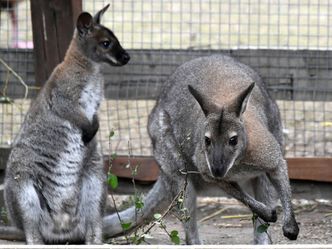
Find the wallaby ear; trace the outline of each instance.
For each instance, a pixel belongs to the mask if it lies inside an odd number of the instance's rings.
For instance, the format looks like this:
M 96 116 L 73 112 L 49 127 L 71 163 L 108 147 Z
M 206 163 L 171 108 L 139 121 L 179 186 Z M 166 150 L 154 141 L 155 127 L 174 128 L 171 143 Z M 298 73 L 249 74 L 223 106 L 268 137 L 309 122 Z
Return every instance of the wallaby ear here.
M 208 97 L 199 92 L 190 85 L 188 85 L 189 92 L 190 92 L 199 104 L 205 115 L 206 116 L 207 116 L 212 113 L 218 113 L 218 108 L 215 104 L 210 101 Z
M 101 18 L 108 8 L 109 8 L 110 4 L 109 4 L 104 7 L 104 8 L 97 12 L 93 18 L 94 23 L 99 24 L 100 24 Z
M 233 100 L 233 103 L 229 106 L 228 110 L 231 112 L 235 112 L 238 117 L 240 117 L 245 111 L 252 91 L 255 85 L 255 82 L 253 82 L 242 92 Z
M 80 14 L 77 20 L 77 22 L 76 26 L 78 31 L 81 37 L 87 34 L 93 27 L 92 17 L 89 13 L 85 12 L 84 12 Z

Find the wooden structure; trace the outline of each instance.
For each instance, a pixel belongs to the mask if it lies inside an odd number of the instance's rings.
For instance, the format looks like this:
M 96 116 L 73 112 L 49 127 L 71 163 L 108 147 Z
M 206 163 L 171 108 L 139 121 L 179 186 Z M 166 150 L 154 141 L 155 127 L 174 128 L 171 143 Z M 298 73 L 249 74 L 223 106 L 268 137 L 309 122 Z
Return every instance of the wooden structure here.
M 33 36 L 35 59 L 35 76 L 37 85 L 41 85 L 46 81 L 56 65 L 60 63 L 63 59 L 66 51 L 71 40 L 78 15 L 82 12 L 82 2 L 79 0 L 34 0 L 30 1 L 31 5 L 31 12 L 33 31 Z

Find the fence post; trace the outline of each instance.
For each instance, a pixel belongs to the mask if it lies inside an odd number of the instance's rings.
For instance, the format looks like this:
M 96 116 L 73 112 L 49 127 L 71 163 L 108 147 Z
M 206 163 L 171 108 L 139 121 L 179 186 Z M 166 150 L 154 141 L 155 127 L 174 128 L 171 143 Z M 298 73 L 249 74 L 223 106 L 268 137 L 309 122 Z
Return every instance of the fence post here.
M 31 8 L 31 14 L 33 33 L 35 64 L 35 73 L 36 85 L 42 86 L 48 78 L 56 65 L 60 63 L 63 59 L 73 34 L 77 17 L 82 10 L 82 0 L 30 0 Z

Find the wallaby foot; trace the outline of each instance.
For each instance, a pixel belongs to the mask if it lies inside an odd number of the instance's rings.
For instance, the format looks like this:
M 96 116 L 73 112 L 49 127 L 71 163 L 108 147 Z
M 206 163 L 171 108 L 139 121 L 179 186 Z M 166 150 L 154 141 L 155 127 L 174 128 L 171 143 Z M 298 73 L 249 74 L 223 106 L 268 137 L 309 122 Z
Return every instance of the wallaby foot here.
M 272 208 L 276 207 L 277 195 L 275 189 L 265 173 L 262 175 L 251 180 L 250 179 L 251 186 L 252 184 L 255 199 L 262 202 L 268 206 Z M 264 221 L 258 217 L 258 218 L 254 220 L 253 224 L 254 232 L 254 239 L 253 243 L 257 245 L 265 245 L 272 244 L 272 240 L 271 233 L 268 233 L 268 229 L 264 232 L 263 233 L 260 229 L 261 227 L 264 223 Z
M 297 223 L 295 219 L 296 218 L 292 219 L 288 222 L 283 225 L 283 232 L 284 236 L 291 240 L 296 240 L 299 233 L 299 228 Z
M 284 214 L 283 220 L 284 224 L 283 225 L 283 232 L 284 236 L 291 240 L 296 240 L 299 232 L 299 228 L 296 221 L 292 206 L 291 199 L 291 189 L 288 176 L 287 169 L 287 165 L 285 160 L 281 159 L 278 167 L 275 171 L 268 174 L 278 193 L 283 207 L 283 216 Z
M 6 240 L 25 241 L 25 236 L 24 231 L 20 229 L 13 226 L 0 226 L 0 239 Z

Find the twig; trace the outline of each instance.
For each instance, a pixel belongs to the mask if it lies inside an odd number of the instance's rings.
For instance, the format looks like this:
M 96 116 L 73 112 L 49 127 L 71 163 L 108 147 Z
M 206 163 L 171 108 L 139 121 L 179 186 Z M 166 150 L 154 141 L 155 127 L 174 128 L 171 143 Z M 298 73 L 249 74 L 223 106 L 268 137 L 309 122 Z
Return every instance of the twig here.
M 222 213 L 229 208 L 226 208 L 228 207 L 220 209 L 219 210 L 205 217 L 200 220 L 199 221 L 199 222 L 203 222 L 215 217 L 216 216 Z
M 18 74 L 4 61 L 0 58 L 0 63 L 4 65 L 8 71 L 12 73 L 19 81 L 24 87 L 25 88 L 25 92 L 24 99 L 26 99 L 28 94 L 28 90 L 29 88 L 28 86 Z
M 252 216 L 252 214 L 247 214 L 249 215 L 235 215 L 221 216 L 222 219 L 238 219 L 249 218 L 249 220 Z
M 313 204 L 313 205 L 305 207 L 302 207 L 294 211 L 295 214 L 298 214 L 302 212 L 310 212 L 314 210 L 316 207 L 317 209 L 318 204 Z

